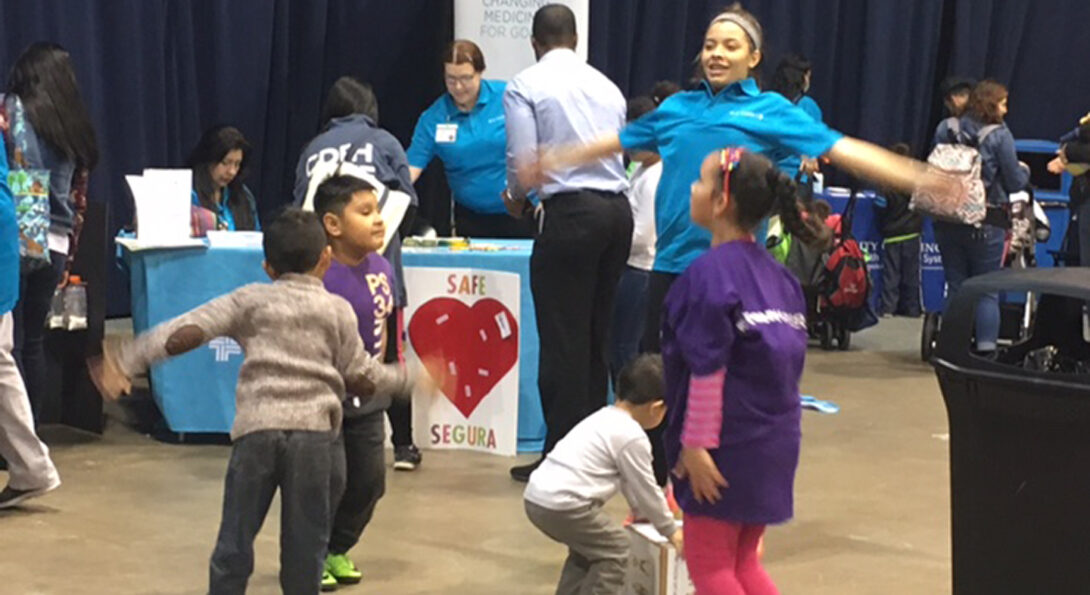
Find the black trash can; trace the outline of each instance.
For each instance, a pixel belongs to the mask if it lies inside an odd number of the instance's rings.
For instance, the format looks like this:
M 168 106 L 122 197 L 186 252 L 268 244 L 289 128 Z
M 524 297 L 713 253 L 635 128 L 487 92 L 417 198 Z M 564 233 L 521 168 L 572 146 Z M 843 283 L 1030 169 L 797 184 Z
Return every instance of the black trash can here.
M 953 593 L 958 594 L 1090 594 L 1090 373 L 1090 346 L 1084 339 L 1082 306 L 1090 300 L 1090 269 L 1062 268 L 1002 271 L 970 279 L 947 308 L 933 362 L 948 410 L 952 517 Z M 1028 335 L 993 358 L 973 354 L 971 347 L 976 304 L 983 295 L 1000 292 L 1033 292 L 1039 303 Z

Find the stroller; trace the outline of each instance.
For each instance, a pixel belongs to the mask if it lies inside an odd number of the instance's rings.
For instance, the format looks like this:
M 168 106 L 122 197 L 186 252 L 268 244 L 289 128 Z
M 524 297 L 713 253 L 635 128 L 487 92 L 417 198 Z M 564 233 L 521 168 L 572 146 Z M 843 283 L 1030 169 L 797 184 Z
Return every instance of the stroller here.
M 871 284 L 865 256 L 851 233 L 852 220 L 856 199 L 853 193 L 843 214 L 830 216 L 825 223 L 834 231 L 831 245 L 824 247 L 807 245 L 789 236 L 777 221 L 770 226 L 768 245 L 770 252 L 788 268 L 800 282 L 807 305 L 807 325 L 810 338 L 818 340 L 823 350 L 832 350 L 835 346 L 843 352 L 850 348 L 852 333 L 867 327 L 877 321 L 867 307 Z
M 1040 204 L 1034 200 L 1033 189 L 1023 191 L 1010 196 L 1010 229 L 1005 243 L 1002 264 L 1003 268 L 1018 269 L 1035 268 L 1037 264 L 1036 253 L 1036 243 L 1048 241 L 1051 233 L 1050 224 L 1046 214 Z M 1024 338 L 1032 324 L 1036 301 L 1032 293 L 1024 296 L 1008 296 L 1000 303 L 1000 345 L 1009 345 Z M 929 362 L 934 351 L 941 326 L 941 310 L 925 313 L 921 341 L 921 360 Z

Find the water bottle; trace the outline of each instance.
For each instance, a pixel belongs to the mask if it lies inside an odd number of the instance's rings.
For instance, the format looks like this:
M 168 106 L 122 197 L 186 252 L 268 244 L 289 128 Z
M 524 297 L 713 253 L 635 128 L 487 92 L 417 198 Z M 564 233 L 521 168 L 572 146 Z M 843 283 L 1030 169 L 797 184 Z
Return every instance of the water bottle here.
M 47 327 L 52 330 L 63 329 L 66 327 L 64 316 L 64 288 L 57 288 L 54 293 L 47 321 Z
M 69 331 L 87 329 L 87 304 L 86 287 L 79 276 L 74 275 L 69 278 L 69 283 L 64 292 L 64 307 L 66 323 L 66 327 Z

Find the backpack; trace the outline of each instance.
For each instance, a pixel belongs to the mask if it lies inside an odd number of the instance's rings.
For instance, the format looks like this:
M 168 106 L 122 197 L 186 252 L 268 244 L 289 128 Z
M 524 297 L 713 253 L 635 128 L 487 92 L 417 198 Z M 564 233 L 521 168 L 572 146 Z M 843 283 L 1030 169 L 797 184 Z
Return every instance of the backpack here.
M 980 129 L 974 138 L 961 130 L 958 118 L 952 117 L 945 120 L 950 135 L 949 142 L 937 144 L 928 156 L 927 163 L 933 168 L 940 170 L 961 180 L 963 192 L 953 195 L 937 195 L 921 190 L 914 191 L 910 203 L 910 208 L 946 221 L 978 226 L 984 221 L 987 208 L 985 187 L 981 177 L 981 155 L 979 149 L 986 137 L 999 128 L 998 124 L 987 125 Z
M 850 200 L 843 216 L 840 236 L 829 253 L 818 263 L 817 284 L 820 309 L 857 310 L 866 305 L 870 289 L 870 280 L 866 257 L 859 244 L 851 234 L 852 217 L 856 200 L 854 195 Z

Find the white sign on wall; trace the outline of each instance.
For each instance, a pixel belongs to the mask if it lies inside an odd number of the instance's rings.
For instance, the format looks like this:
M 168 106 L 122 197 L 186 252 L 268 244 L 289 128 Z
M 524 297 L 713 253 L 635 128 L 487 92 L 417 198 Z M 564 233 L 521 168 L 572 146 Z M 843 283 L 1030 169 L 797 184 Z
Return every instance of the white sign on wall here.
M 589 0 L 455 0 L 454 26 L 456 38 L 472 40 L 480 46 L 486 61 L 486 77 L 490 79 L 510 80 L 513 76 L 536 61 L 530 42 L 533 15 L 541 6 L 552 3 L 568 5 L 575 14 L 578 38 L 577 53 L 585 60 L 587 56 L 588 38 Z
M 440 368 L 445 378 L 438 395 L 418 395 L 414 398 L 413 417 L 415 444 L 434 449 L 462 449 L 515 457 L 517 445 L 519 386 L 520 280 L 518 274 L 476 269 L 406 267 L 405 277 L 409 300 L 405 317 L 411 357 Z

